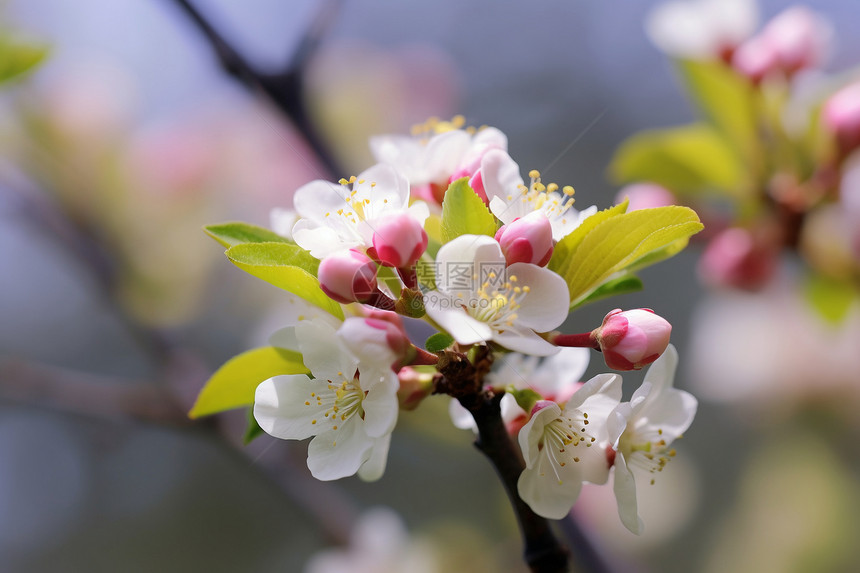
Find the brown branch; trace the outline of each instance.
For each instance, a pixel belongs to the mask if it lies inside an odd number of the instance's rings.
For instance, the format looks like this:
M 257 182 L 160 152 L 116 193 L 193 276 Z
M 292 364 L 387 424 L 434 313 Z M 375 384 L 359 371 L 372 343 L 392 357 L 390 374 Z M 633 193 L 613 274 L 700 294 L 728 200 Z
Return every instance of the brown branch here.
M 272 74 L 262 72 L 244 58 L 212 25 L 190 0 L 174 0 L 195 25 L 210 44 L 225 72 L 250 89 L 264 93 L 271 101 L 293 124 L 306 141 L 330 175 L 336 176 L 345 174 L 309 115 L 304 94 L 304 77 L 308 63 L 318 47 L 340 4 L 339 0 L 327 0 L 304 36 L 293 56 L 282 71 Z

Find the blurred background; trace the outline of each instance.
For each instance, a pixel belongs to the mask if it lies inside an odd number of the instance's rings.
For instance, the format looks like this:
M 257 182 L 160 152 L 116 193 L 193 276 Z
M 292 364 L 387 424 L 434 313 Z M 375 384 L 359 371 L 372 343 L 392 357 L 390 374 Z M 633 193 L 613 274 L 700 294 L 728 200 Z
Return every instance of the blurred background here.
M 5 252 L 0 273 L 0 570 L 5 572 L 300 571 L 315 552 L 345 542 L 363 511 L 385 505 L 401 515 L 387 522 L 450 571 L 522 571 L 516 526 L 498 481 L 467 433 L 450 425 L 445 397 L 429 398 L 417 411 L 401 413 L 385 477 L 370 485 L 353 478 L 324 484 L 312 480 L 304 465 L 305 446 L 262 437 L 242 451 L 245 411 L 191 423 L 183 415 L 208 375 L 233 355 L 262 344 L 277 327 L 282 292 L 233 268 L 201 226 L 238 219 L 266 226 L 271 208 L 289 206 L 293 191 L 308 180 L 329 176 L 301 135 L 274 105 L 225 74 L 204 36 L 175 0 L 97 1 L 11 0 L 0 9 L 1 30 L 49 46 L 49 56 L 30 76 L 2 86 L 0 99 L 0 240 Z M 837 325 L 804 310 L 791 284 L 798 262 L 788 256 L 763 294 L 705 292 L 693 268 L 702 250 L 695 244 L 680 255 L 642 273 L 645 291 L 577 310 L 564 329 L 570 333 L 591 330 L 613 306 L 653 308 L 672 323 L 682 365 L 676 384 L 700 397 L 699 415 L 642 510 L 647 531 L 637 538 L 620 526 L 610 488 L 587 488 L 574 510 L 599 546 L 628 571 L 850 571 L 860 569 L 860 507 L 857 409 L 860 383 L 854 359 L 860 349 L 857 306 Z M 318 45 L 302 70 L 308 118 L 347 177 L 371 164 L 368 135 L 403 132 L 430 116 L 464 115 L 469 125 L 493 125 L 508 134 L 510 154 L 523 168 L 576 188 L 577 207 L 612 205 L 618 189 L 608 181 L 605 170 L 618 144 L 636 131 L 688 122 L 694 117 L 667 59 L 647 40 L 642 23 L 657 1 L 591 2 L 586 0 L 389 2 L 296 0 L 196 0 L 195 5 L 233 46 L 260 70 L 282 71 L 311 29 L 326 24 Z M 814 8 L 831 20 L 838 41 L 825 69 L 844 70 L 860 65 L 860 7 L 855 0 L 816 0 Z M 788 1 L 762 0 L 763 20 L 790 6 Z M 627 393 L 639 384 L 641 373 L 624 375 Z M 606 370 L 595 354 L 588 375 Z

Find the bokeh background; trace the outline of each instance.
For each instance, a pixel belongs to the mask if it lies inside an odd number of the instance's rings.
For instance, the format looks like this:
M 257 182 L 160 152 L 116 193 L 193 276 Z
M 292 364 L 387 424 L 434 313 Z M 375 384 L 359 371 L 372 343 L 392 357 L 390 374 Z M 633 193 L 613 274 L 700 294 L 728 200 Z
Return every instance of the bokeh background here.
M 261 344 L 278 327 L 279 291 L 234 269 L 200 228 L 207 223 L 239 219 L 267 226 L 269 209 L 288 205 L 297 186 L 326 174 L 279 111 L 223 73 L 206 41 L 172 0 L 12 0 L 0 10 L 1 26 L 50 45 L 50 57 L 32 76 L 4 90 L 0 112 L 0 242 L 4 250 L 0 278 L 0 570 L 12 572 L 299 571 L 315 551 L 344 540 L 360 512 L 376 505 L 390 506 L 451 571 L 521 571 L 515 523 L 490 465 L 472 448 L 470 433 L 453 429 L 441 396 L 401 415 L 385 477 L 372 485 L 353 479 L 321 485 L 304 468 L 304 446 L 261 437 L 242 453 L 243 412 L 193 424 L 181 417 L 208 374 L 236 353 Z M 510 152 L 524 170 L 538 168 L 550 180 L 575 186 L 578 207 L 611 205 L 616 192 L 604 172 L 617 144 L 638 130 L 684 123 L 693 117 L 667 60 L 646 38 L 642 23 L 655 1 L 589 0 L 385 2 L 344 0 L 336 10 L 304 77 L 309 114 L 349 175 L 369 166 L 368 135 L 403 131 L 429 117 L 463 114 L 470 125 L 495 125 L 509 136 Z M 720 376 L 743 376 L 743 364 L 720 370 L 721 363 L 757 357 L 726 353 L 707 325 L 731 315 L 749 327 L 719 330 L 738 347 L 755 348 L 794 305 L 786 282 L 767 297 L 709 297 L 696 282 L 694 264 L 701 251 L 695 247 L 643 273 L 645 291 L 578 311 L 566 326 L 569 332 L 591 330 L 614 305 L 653 308 L 672 322 L 682 367 L 677 384 L 701 396 L 699 415 L 643 511 L 647 532 L 637 539 L 619 525 L 610 489 L 586 490 L 576 510 L 595 542 L 627 571 L 850 571 L 860 568 L 857 391 L 838 408 L 797 391 L 786 401 L 777 364 L 792 345 L 777 345 L 756 372 L 777 380 L 757 395 L 732 378 L 720 393 Z M 313 0 L 197 0 L 195 4 L 236 48 L 263 69 L 278 70 L 288 61 L 321 7 Z M 860 65 L 860 7 L 855 0 L 816 0 L 814 8 L 831 18 L 839 41 L 827 69 L 842 70 Z M 825 350 L 808 356 L 810 378 L 827 369 Z M 789 1 L 763 0 L 765 19 L 788 6 Z M 821 326 L 827 340 L 859 340 Z M 635 388 L 642 375 L 625 375 L 625 389 Z M 859 387 L 856 371 L 835 374 Z M 605 368 L 595 354 L 588 374 Z

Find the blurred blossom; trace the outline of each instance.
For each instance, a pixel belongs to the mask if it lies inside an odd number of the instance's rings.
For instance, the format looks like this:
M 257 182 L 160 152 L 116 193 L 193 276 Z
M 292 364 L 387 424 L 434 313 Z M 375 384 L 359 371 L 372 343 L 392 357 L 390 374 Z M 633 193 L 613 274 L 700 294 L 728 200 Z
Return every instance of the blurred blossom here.
M 684 0 L 667 2 L 657 6 L 649 16 L 646 25 L 646 30 L 651 41 L 664 52 L 673 57 L 708 60 L 726 58 L 745 40 L 753 34 L 758 22 L 758 8 L 755 0 Z
M 411 538 L 399 516 L 391 510 L 378 506 L 366 512 L 355 525 L 351 537 L 348 547 L 340 549 L 330 549 L 314 555 L 304 569 L 305 573 L 441 573 L 442 569 L 438 565 L 432 546 L 419 540 Z
M 630 212 L 642 209 L 660 207 L 672 205 L 676 203 L 676 199 L 673 193 L 660 185 L 652 183 L 645 182 L 628 185 L 619 190 L 613 203 L 618 204 L 622 203 L 625 199 L 629 200 L 627 212 Z
M 705 399 L 732 402 L 775 410 L 778 404 L 805 400 L 848 399 L 854 403 L 860 396 L 860 387 L 856 374 L 857 350 L 860 346 L 860 307 L 855 303 L 839 324 L 825 323 L 793 287 L 787 284 L 777 283 L 756 295 L 737 292 L 713 294 L 699 307 L 694 315 L 691 345 L 691 380 L 694 392 Z
M 837 204 L 832 204 L 819 207 L 808 215 L 803 227 L 799 247 L 801 252 L 812 268 L 830 277 L 850 280 L 853 275 L 860 273 L 860 251 L 856 250 L 856 244 L 860 222 L 855 214 Z
M 739 227 L 733 227 L 719 232 L 708 244 L 699 262 L 698 272 L 702 282 L 713 287 L 728 287 L 749 290 L 756 290 L 767 284 L 774 275 L 778 267 L 779 255 L 777 245 L 771 243 L 763 232 L 755 231 Z
M 455 64 L 446 54 L 432 46 L 409 46 L 394 50 L 384 50 L 370 44 L 354 41 L 328 42 L 315 58 L 307 78 L 308 99 L 312 116 L 326 135 L 336 154 L 352 173 L 361 170 L 373 161 L 366 143 L 370 136 L 381 133 L 400 133 L 432 116 L 451 117 L 457 108 L 459 85 Z

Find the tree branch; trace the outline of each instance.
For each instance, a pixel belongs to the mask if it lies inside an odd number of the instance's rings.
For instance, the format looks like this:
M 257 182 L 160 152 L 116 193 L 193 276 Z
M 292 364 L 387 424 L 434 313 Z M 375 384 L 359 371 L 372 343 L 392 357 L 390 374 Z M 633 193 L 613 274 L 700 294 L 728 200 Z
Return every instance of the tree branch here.
M 298 48 L 283 71 L 272 74 L 263 73 L 246 60 L 211 24 L 189 0 L 174 0 L 177 4 L 202 33 L 211 46 L 225 72 L 251 89 L 263 92 L 293 124 L 306 141 L 331 176 L 345 175 L 333 154 L 309 116 L 304 95 L 304 77 L 308 62 L 316 51 L 340 4 L 339 0 L 327 0 L 299 44 Z

